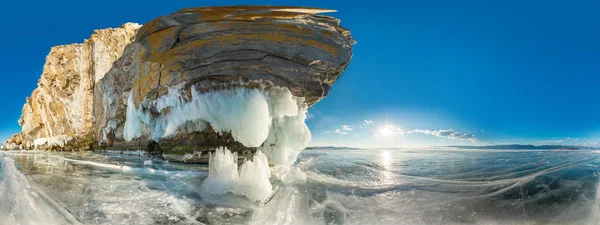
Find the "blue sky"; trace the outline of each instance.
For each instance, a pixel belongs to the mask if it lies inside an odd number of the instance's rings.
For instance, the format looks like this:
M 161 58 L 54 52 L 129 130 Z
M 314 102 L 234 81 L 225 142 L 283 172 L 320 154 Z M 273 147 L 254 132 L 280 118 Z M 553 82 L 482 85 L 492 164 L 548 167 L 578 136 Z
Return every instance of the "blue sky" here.
M 336 1 L 108 1 L 63 1 L 59 2 L 39 1 L 1 1 L 0 6 L 0 20 L 4 21 L 0 41 L 0 62 L 4 95 L 3 108 L 0 112 L 0 138 L 4 139 L 20 129 L 17 123 L 25 99 L 36 86 L 45 58 L 51 46 L 79 42 L 89 37 L 94 29 L 116 27 L 128 21 L 142 23 L 185 7 L 240 4 L 297 5 L 336 9 L 340 12 L 329 14 L 342 20 L 342 25 L 350 29 L 357 42 L 352 62 L 334 86 L 330 95 L 309 110 L 310 116 L 307 122 L 313 134 L 313 145 L 396 146 L 508 143 L 555 144 L 585 144 L 598 145 L 600 141 L 600 36 L 600 1 L 395 1 Z

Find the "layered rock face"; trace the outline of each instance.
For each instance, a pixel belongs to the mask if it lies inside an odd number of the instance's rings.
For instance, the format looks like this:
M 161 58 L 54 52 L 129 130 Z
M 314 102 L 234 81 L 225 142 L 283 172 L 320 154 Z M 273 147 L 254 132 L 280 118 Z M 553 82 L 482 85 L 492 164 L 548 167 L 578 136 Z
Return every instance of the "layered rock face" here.
M 66 135 L 69 139 L 64 146 L 83 146 L 93 142 L 96 148 L 111 149 L 143 149 L 156 152 L 163 156 L 189 160 L 203 160 L 191 157 L 200 152 L 224 146 L 243 155 L 249 155 L 257 149 L 265 150 L 269 159 L 280 158 L 282 162 L 294 157 L 277 153 L 269 149 L 286 147 L 303 149 L 310 139 L 310 133 L 304 124 L 306 109 L 327 95 L 334 83 L 351 60 L 353 41 L 349 31 L 339 25 L 339 19 L 317 14 L 331 11 L 321 9 L 290 7 L 213 7 L 186 9 L 151 20 L 136 32 L 133 27 L 125 33 L 136 36 L 130 44 L 131 36 L 123 35 L 121 41 L 111 38 L 101 44 L 112 48 L 89 52 L 88 42 L 61 51 L 53 49 L 46 63 L 60 63 L 61 58 L 70 59 L 59 69 L 46 70 L 33 96 L 44 96 L 29 98 L 23 114 L 23 139 L 27 142 L 40 138 Z M 93 54 L 112 55 L 101 60 L 112 66 L 95 66 L 96 60 L 89 61 Z M 73 77 L 69 82 L 58 79 L 43 80 L 54 76 Z M 49 117 L 49 112 L 60 111 L 66 109 Z M 119 48 L 110 43 L 119 42 Z
M 18 146 L 23 148 L 34 149 L 87 150 L 93 145 L 93 90 L 95 83 L 102 79 L 104 75 L 112 67 L 112 63 L 120 57 L 126 45 L 133 41 L 135 34 L 141 25 L 128 23 L 119 28 L 96 30 L 88 40 L 81 44 L 64 45 L 53 47 L 46 59 L 42 75 L 38 82 L 38 86 L 27 99 L 22 111 L 22 115 L 18 123 L 23 127 L 18 139 L 12 138 L 5 143 L 5 148 Z M 14 140 L 21 140 L 20 144 Z

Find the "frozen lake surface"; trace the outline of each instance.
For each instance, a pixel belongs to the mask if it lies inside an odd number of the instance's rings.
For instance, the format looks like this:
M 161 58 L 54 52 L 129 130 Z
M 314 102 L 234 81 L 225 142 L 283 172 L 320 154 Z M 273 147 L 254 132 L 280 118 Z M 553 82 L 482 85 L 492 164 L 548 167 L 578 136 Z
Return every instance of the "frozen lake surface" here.
M 110 153 L 86 152 L 80 153 L 25 151 L 0 152 L 0 224 L 429 224 L 597 224 L 600 219 L 600 195 L 597 195 L 600 172 L 600 153 L 593 151 L 459 150 L 438 148 L 432 149 L 304 150 L 295 165 L 307 174 L 307 183 L 283 184 L 273 182 L 276 192 L 264 206 L 238 196 L 201 197 L 200 187 L 208 174 L 206 165 L 186 165 L 138 156 Z

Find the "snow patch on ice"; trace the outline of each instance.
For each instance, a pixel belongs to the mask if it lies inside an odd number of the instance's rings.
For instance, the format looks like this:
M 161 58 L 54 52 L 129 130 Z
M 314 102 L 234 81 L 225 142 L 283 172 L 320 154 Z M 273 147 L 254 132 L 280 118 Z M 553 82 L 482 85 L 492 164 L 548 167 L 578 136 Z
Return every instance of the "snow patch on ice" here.
M 209 158 L 209 174 L 207 178 L 203 183 L 201 187 L 202 194 L 216 195 L 233 194 L 246 196 L 249 200 L 262 201 L 267 199 L 272 194 L 272 186 L 269 180 L 271 174 L 269 168 L 268 161 L 265 155 L 260 151 L 256 152 L 252 160 L 246 161 L 238 170 L 238 156 L 236 152 L 233 153 L 225 147 L 221 147 L 216 150 L 214 154 L 210 153 Z

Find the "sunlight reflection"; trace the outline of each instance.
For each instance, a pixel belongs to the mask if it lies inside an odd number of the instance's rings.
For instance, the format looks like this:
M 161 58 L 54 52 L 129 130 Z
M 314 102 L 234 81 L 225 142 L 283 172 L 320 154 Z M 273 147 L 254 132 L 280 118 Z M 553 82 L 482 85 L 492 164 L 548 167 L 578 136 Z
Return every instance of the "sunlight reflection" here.
M 381 154 L 380 155 L 380 161 L 382 165 L 386 167 L 390 167 L 392 163 L 393 160 L 391 155 L 390 150 L 383 150 Z
M 394 179 L 394 173 L 390 171 L 392 169 L 392 165 L 394 161 L 394 159 L 392 153 L 388 150 L 382 150 L 379 161 L 381 165 L 383 168 L 380 172 L 380 179 L 382 180 L 382 184 L 389 184 L 393 183 Z
M 591 219 L 590 221 L 600 221 L 600 180 L 596 185 L 596 194 L 595 199 L 592 206 Z

